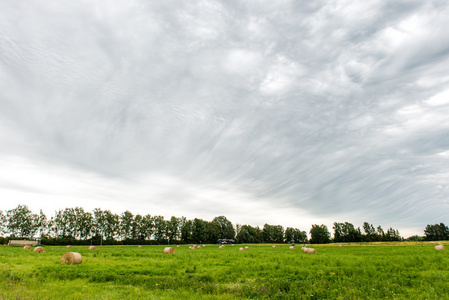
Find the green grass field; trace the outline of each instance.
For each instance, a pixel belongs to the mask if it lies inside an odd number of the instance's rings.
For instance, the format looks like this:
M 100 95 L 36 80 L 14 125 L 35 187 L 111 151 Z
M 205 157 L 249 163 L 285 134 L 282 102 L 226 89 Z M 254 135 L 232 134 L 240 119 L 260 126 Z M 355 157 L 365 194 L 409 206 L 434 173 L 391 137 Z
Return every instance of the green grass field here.
M 287 299 L 449 299 L 449 251 L 435 251 L 433 243 L 399 243 L 386 245 L 378 244 L 356 244 L 339 247 L 335 245 L 311 246 L 318 250 L 316 254 L 304 254 L 298 245 L 293 251 L 286 245 L 277 245 L 276 249 L 268 245 L 250 245 L 247 251 L 239 251 L 240 244 L 219 249 L 217 245 L 208 245 L 203 249 L 190 250 L 187 245 L 180 246 L 173 255 L 163 253 L 164 246 L 103 246 L 92 252 L 87 246 L 70 248 L 45 246 L 46 253 L 37 253 L 17 247 L 0 247 L 0 299 L 202 299 L 244 299 L 248 298 Z M 60 257 L 69 251 L 82 253 L 83 263 L 78 265 L 60 265 Z

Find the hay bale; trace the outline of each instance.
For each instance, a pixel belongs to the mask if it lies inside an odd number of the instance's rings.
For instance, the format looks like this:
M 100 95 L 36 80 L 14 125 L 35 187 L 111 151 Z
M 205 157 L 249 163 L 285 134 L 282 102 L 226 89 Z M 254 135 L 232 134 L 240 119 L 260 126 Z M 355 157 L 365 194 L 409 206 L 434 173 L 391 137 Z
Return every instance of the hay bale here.
M 244 251 L 246 249 L 241 247 L 240 246 L 239 251 Z
M 20 246 L 22 247 L 27 245 L 32 246 L 37 246 L 38 244 L 38 242 L 36 241 L 30 241 L 25 239 L 23 240 L 9 240 L 8 244 L 6 245 L 13 246 Z
M 76 264 L 81 264 L 82 262 L 82 257 L 80 253 L 74 252 L 68 252 L 64 253 L 60 260 L 61 264 L 67 264 L 71 265 Z
M 201 246 L 204 247 L 206 247 L 206 245 Z
M 316 252 L 317 251 L 313 248 L 302 247 L 303 252 L 306 253 L 311 253 L 315 254 Z
M 289 249 L 295 249 L 295 246 L 290 246 Z
M 89 246 L 88 250 L 97 250 L 97 247 L 95 246 Z
M 33 248 L 31 246 L 27 245 L 23 247 L 23 250 L 30 250 Z
M 67 245 L 66 248 L 72 248 L 72 245 Z
M 175 249 L 172 247 L 166 247 L 165 249 L 164 247 L 163 253 L 168 254 L 173 254 L 175 253 Z
M 180 245 L 175 246 L 178 247 L 180 247 Z
M 138 248 L 142 248 L 143 247 L 139 245 Z
M 444 246 L 441 244 L 435 246 L 435 250 L 445 250 Z
M 250 248 L 247 246 L 244 247 L 245 251 L 246 250 Z
M 273 244 L 272 248 L 276 248 L 275 244 L 274 246 Z
M 46 250 L 42 247 L 38 246 L 39 247 L 34 248 L 33 252 L 38 253 L 44 253 L 45 251 Z

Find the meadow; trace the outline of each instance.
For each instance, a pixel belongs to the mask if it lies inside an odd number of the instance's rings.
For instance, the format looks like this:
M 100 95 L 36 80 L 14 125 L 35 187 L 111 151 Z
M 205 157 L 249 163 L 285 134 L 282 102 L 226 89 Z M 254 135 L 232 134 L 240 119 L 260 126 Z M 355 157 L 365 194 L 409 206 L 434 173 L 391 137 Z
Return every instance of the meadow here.
M 335 245 L 312 245 L 318 253 L 312 254 L 303 253 L 298 245 L 293 251 L 288 245 L 277 245 L 276 249 L 269 245 L 250 245 L 247 251 L 239 251 L 240 245 L 226 245 L 222 250 L 216 245 L 208 245 L 202 249 L 190 250 L 186 244 L 175 248 L 175 254 L 163 254 L 164 246 L 104 246 L 89 251 L 87 246 L 69 248 L 54 246 L 45 246 L 46 253 L 35 253 L 31 250 L 24 250 L 20 247 L 0 246 L 0 299 L 58 299 L 233 299 L 424 299 L 449 299 L 449 251 L 435 251 L 433 243 L 393 243 L 388 244 L 344 244 L 342 248 Z M 60 259 L 63 254 L 70 251 L 80 253 L 84 259 L 81 265 L 60 265 Z

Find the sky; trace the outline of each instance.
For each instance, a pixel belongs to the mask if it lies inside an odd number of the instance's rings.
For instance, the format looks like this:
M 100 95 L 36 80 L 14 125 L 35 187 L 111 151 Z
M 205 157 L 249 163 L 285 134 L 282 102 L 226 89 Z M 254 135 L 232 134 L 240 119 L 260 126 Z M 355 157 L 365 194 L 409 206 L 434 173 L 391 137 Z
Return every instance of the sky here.
M 96 208 L 107 209 L 119 214 L 128 209 L 131 213 L 209 219 L 223 215 L 233 223 L 262 226 L 266 223 L 309 231 L 312 224 L 326 224 L 332 233 L 332 222 L 350 222 L 362 228 L 363 222 L 398 229 L 402 236 L 423 235 L 426 224 L 449 223 L 449 5 L 446 0 L 372 1 L 307 1 L 303 0 L 255 1 L 145 1 L 24 1 L 2 0 L 0 6 L 0 210 L 6 211 L 23 203 L 36 213 L 41 209 L 51 218 L 56 210 L 78 206 L 90 211 Z

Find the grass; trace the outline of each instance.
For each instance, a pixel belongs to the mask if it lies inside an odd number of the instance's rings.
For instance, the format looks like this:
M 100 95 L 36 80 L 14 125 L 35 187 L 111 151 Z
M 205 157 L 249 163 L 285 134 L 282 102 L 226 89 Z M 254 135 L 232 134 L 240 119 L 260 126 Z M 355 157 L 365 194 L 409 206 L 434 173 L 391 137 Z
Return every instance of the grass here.
M 104 246 L 95 251 L 89 251 L 87 246 L 68 248 L 46 246 L 46 253 L 37 253 L 17 247 L 0 247 L 0 299 L 53 299 L 57 298 L 80 299 L 252 299 L 449 299 L 449 256 L 447 251 L 435 251 L 432 243 L 408 243 L 386 244 L 373 243 L 367 245 L 357 244 L 312 246 L 317 250 L 316 254 L 301 253 L 300 246 L 293 250 L 287 245 L 277 245 L 276 249 L 268 245 L 251 245 L 249 250 L 239 251 L 239 245 L 218 249 L 218 245 L 209 245 L 203 249 L 189 250 L 187 244 L 176 249 L 175 255 L 163 254 L 163 246 Z M 82 253 L 84 263 L 77 265 L 60 265 L 60 258 L 67 251 Z

